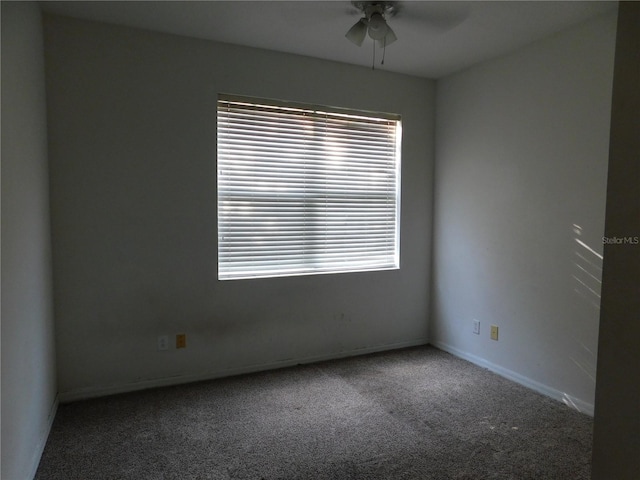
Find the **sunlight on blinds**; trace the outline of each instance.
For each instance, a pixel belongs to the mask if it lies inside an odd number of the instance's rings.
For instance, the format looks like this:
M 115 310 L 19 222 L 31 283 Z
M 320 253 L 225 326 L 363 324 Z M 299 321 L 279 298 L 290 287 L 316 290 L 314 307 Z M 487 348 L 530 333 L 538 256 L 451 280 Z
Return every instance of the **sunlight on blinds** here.
M 321 107 L 303 106 L 220 95 L 217 109 L 218 278 L 222 280 L 248 278 L 392 269 L 399 268 L 400 157 L 401 124 L 398 116 L 349 112 Z

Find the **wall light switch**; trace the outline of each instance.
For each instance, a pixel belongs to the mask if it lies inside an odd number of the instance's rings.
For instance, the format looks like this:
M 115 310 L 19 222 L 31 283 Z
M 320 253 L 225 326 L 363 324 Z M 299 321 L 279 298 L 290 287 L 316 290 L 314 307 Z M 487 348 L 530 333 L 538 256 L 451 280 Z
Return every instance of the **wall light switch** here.
M 186 348 L 186 334 L 177 334 L 176 337 L 176 348 L 178 349 L 182 348 Z

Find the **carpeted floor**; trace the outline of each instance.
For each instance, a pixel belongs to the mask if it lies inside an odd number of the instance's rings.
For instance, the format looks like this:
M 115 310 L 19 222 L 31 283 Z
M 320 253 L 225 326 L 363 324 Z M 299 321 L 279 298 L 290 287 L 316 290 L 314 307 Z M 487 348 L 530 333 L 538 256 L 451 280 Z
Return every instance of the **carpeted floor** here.
M 120 395 L 60 406 L 37 473 L 36 480 L 151 479 L 437 479 L 466 480 L 477 479 L 554 480 L 589 479 L 593 419 L 485 370 L 432 347 L 419 347 L 199 383 Z

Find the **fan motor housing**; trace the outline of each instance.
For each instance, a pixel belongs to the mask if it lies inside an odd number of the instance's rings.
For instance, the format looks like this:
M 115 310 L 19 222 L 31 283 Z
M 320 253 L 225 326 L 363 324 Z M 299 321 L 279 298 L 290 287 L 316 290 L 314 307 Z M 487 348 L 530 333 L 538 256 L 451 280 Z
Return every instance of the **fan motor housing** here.
M 352 1 L 352 5 L 359 10 L 360 10 L 369 20 L 373 14 L 377 13 L 386 18 L 393 17 L 398 12 L 399 6 L 397 1 Z

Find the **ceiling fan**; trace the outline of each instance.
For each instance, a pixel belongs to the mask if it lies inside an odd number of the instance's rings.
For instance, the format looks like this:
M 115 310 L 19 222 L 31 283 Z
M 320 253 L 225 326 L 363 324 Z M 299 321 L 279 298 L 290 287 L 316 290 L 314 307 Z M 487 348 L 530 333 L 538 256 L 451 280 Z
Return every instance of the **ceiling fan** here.
M 351 3 L 355 10 L 350 13 L 358 13 L 363 16 L 346 32 L 346 38 L 357 46 L 362 46 L 368 34 L 373 41 L 373 59 L 372 68 L 374 68 L 376 43 L 383 51 L 381 64 L 384 64 L 386 47 L 399 39 L 387 22 L 391 18 L 402 12 L 402 18 L 397 19 L 402 26 L 403 32 L 411 34 L 417 30 L 423 31 L 428 28 L 434 36 L 447 32 L 466 20 L 470 13 L 471 7 L 470 2 L 444 1 L 426 2 L 374 1 L 352 1 Z
M 392 1 L 352 1 L 353 6 L 363 14 L 362 18 L 355 23 L 345 35 L 348 40 L 358 46 L 362 46 L 367 34 L 376 42 L 377 40 L 379 47 L 384 48 L 397 40 L 395 33 L 387 23 L 386 19 L 395 15 L 398 10 L 398 2 Z

